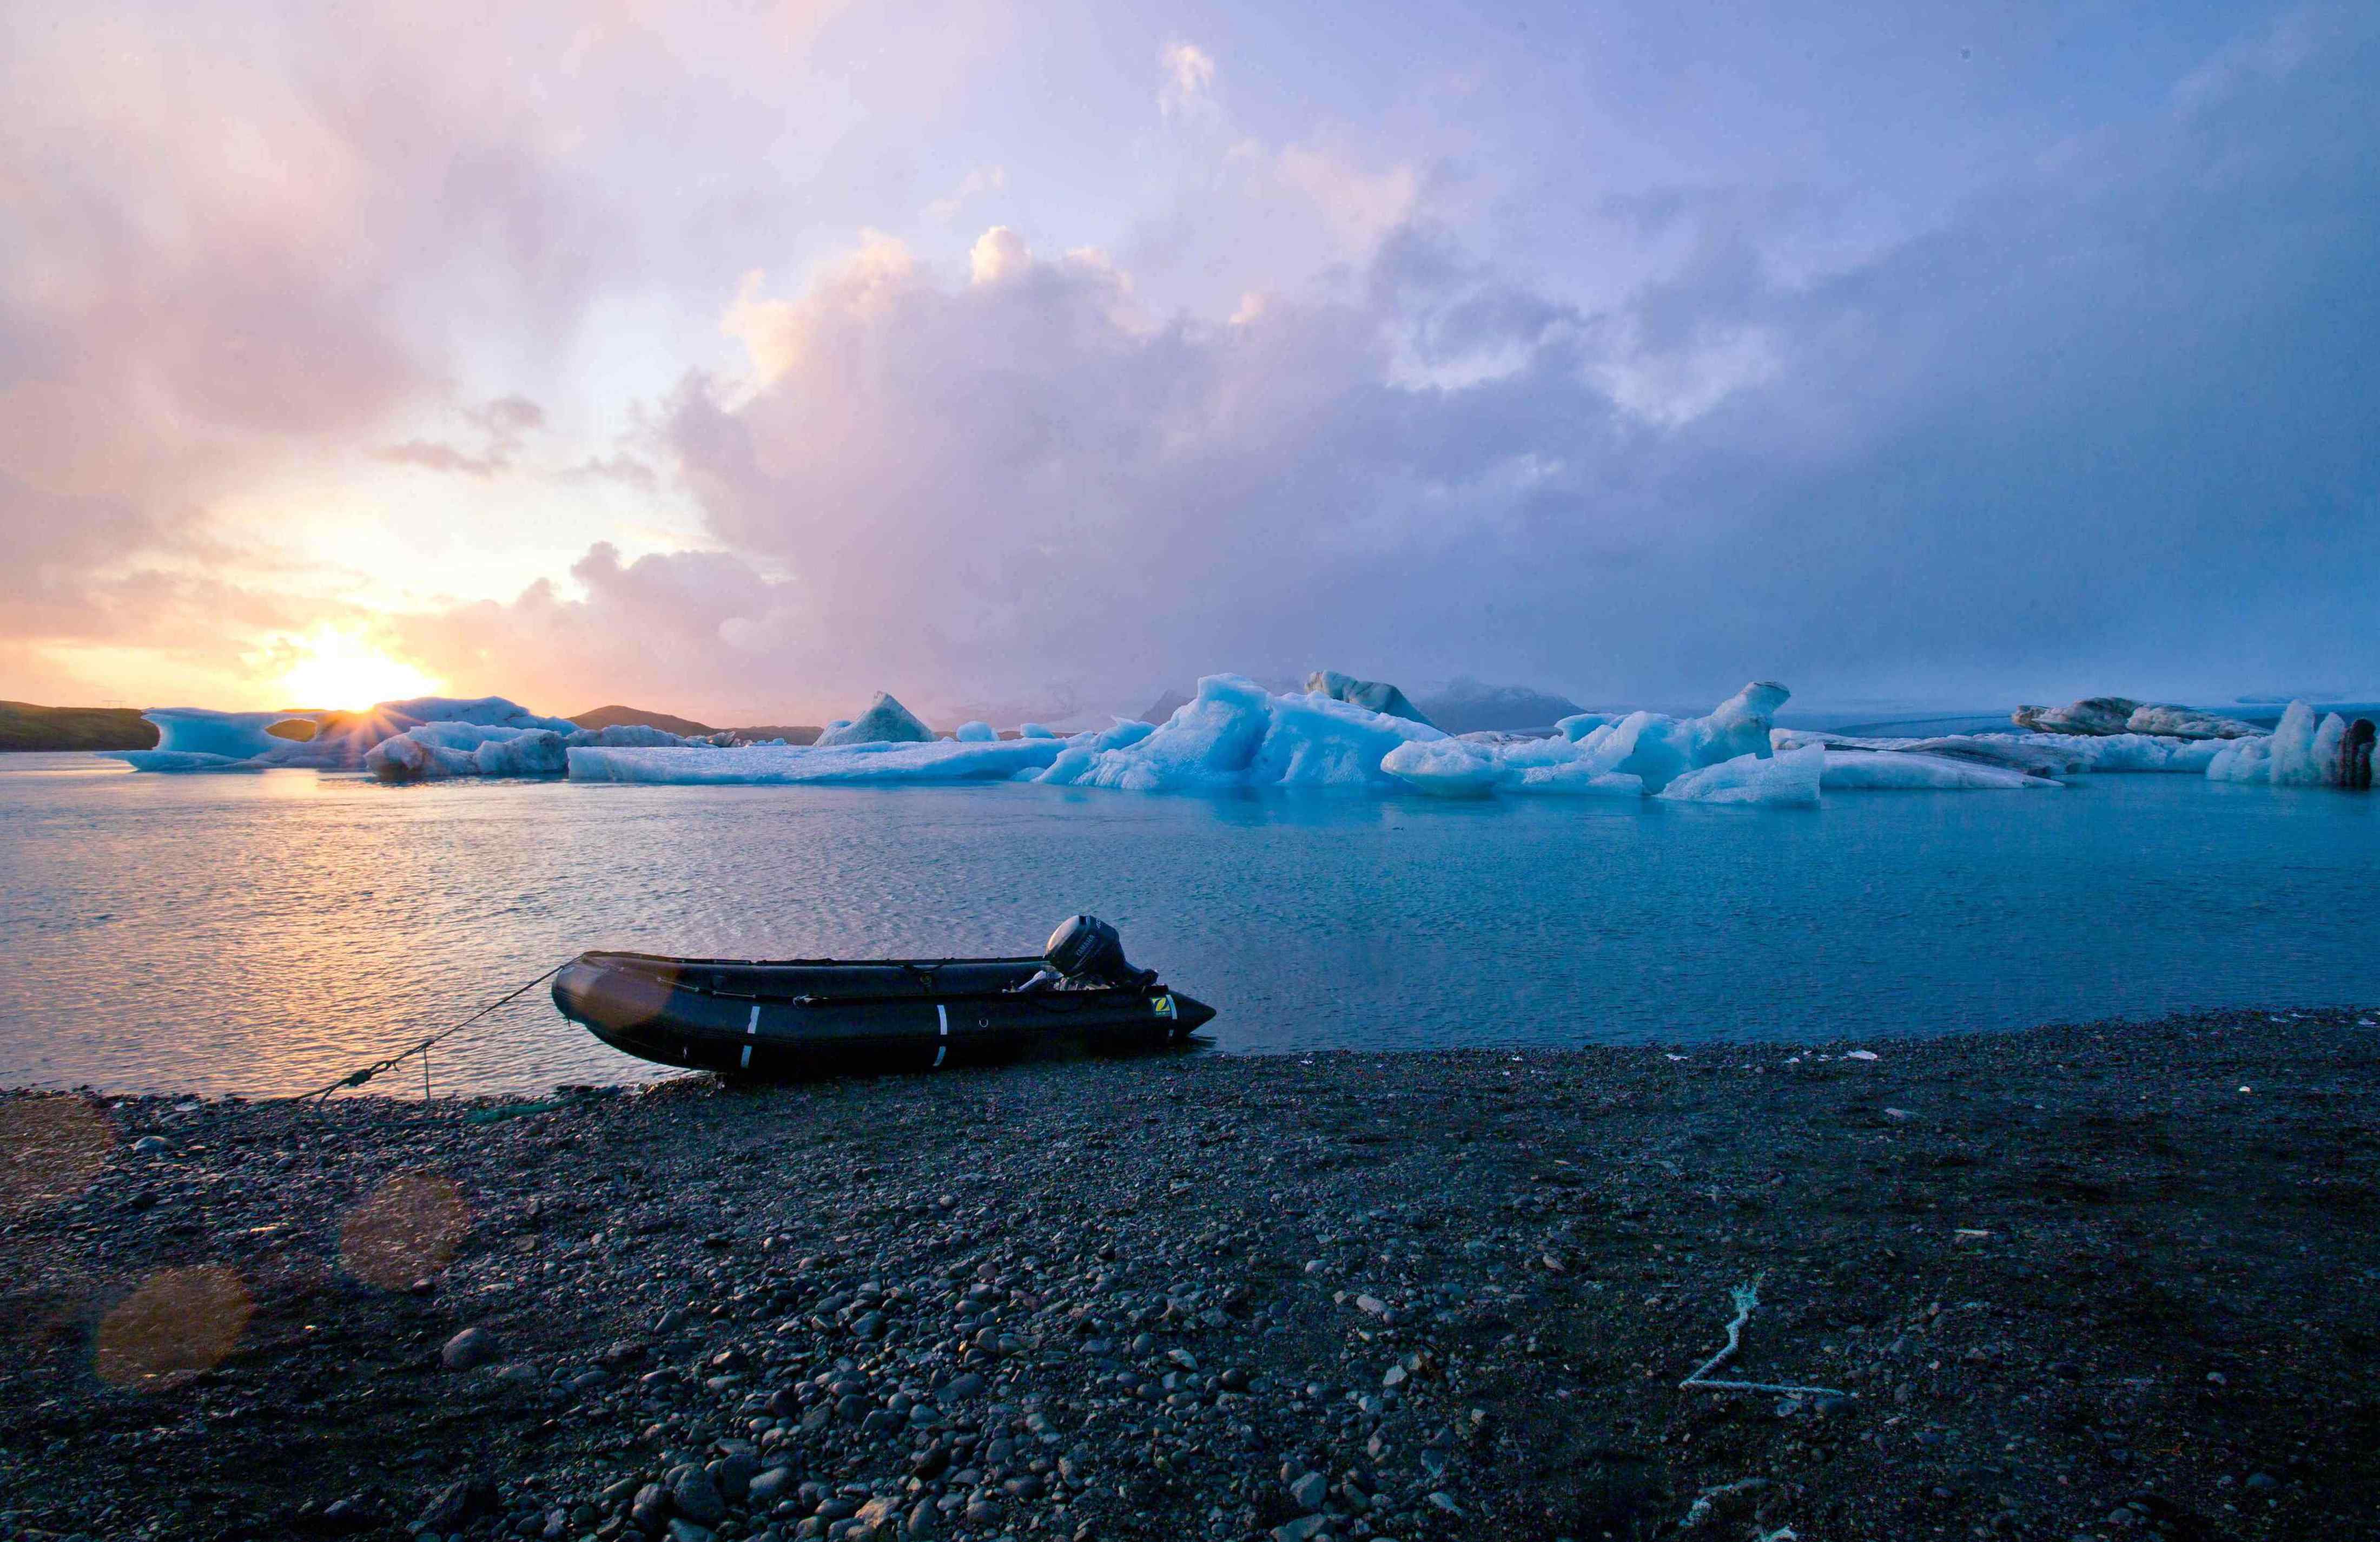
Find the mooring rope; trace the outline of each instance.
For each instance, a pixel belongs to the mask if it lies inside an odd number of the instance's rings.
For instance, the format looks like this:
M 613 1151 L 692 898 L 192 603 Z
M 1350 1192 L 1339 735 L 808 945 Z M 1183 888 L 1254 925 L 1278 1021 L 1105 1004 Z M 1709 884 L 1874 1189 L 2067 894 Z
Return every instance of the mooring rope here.
M 387 1057 L 292 1099 L 298 1101 L 319 1099 L 338 1089 L 362 1086 L 380 1074 L 393 1068 L 417 1054 L 425 1056 L 425 1098 L 428 1094 L 426 1052 L 436 1043 L 474 1024 L 560 972 L 566 963 L 557 965 L 485 1005 L 468 1016 Z
M 1758 1301 L 1759 1278 L 1731 1289 L 1730 1294 L 1736 1316 L 1725 1326 L 1726 1342 L 1721 1349 L 1678 1385 L 1682 1390 L 1758 1392 L 1791 1396 L 1847 1397 L 1847 1393 L 1829 1388 L 1712 1378 L 1710 1374 L 1737 1354 L 1743 1329 Z

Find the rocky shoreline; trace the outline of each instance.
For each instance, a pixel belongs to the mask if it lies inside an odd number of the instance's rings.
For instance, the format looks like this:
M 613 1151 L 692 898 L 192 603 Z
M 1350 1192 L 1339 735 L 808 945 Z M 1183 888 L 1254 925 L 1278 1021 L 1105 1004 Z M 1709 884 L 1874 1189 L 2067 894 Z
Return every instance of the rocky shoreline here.
M 2380 1267 L 2380 1013 L 2322 1009 L 1795 1050 L 1767 1045 L 1070 1063 L 747 1091 L 693 1079 L 629 1094 L 577 1088 L 528 1105 L 360 1098 L 322 1105 L 22 1095 L 0 1102 L 0 1537 L 863 1538 L 1529 1538 L 2301 1537 L 2380 1531 L 2380 1399 L 2369 1378 Z M 1798 1390 L 1681 1387 L 1723 1343 L 1746 1286 L 1738 1355 L 1706 1374 Z

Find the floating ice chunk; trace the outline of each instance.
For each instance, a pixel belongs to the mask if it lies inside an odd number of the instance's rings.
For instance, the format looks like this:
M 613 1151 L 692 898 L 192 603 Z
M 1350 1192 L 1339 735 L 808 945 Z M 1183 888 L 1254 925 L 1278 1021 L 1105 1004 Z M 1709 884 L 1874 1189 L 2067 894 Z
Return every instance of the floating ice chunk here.
M 1820 749 L 1825 758 L 1822 783 L 1826 791 L 1852 790 L 2010 790 L 2058 787 L 2058 782 L 2013 770 L 1936 755 L 1910 752 Z
M 931 742 L 936 736 L 910 711 L 888 693 L 879 691 L 868 710 L 856 719 L 832 726 L 816 741 L 816 747 L 832 747 L 861 744 Z
M 566 771 L 565 747 L 568 736 L 549 729 L 507 727 L 459 722 L 431 722 L 385 739 L 367 752 L 363 768 L 382 782 L 408 782 L 468 776 L 517 777 L 563 775 Z
M 1100 753 L 1138 744 L 1156 731 L 1155 725 L 1135 720 L 1117 719 L 1111 727 L 1097 734 L 1079 735 L 1068 742 L 1050 764 L 1023 767 L 1016 774 L 1019 780 L 1040 780 L 1055 784 L 1075 784 Z
M 1391 716 L 1435 727 L 1399 688 L 1391 683 L 1361 680 L 1338 671 L 1313 671 L 1306 682 L 1307 695 L 1318 695 L 1383 715 Z
M 1948 735 L 1926 738 L 1865 737 L 1815 731 L 1777 728 L 1770 732 L 1771 747 L 1780 751 L 1817 743 L 1832 750 L 1905 752 L 1933 755 L 2048 778 L 2082 773 L 2092 769 L 2090 754 L 2062 747 L 2047 735 Z
M 999 737 L 997 731 L 988 722 L 980 721 L 971 721 L 960 725 L 955 732 L 954 737 L 958 742 L 977 743 L 996 742 Z
M 1036 739 L 1050 739 L 1061 737 L 1054 730 L 1037 722 L 1026 722 L 1020 725 L 1019 732 L 1021 737 Z
M 1774 682 L 1754 682 L 1746 686 L 1706 718 L 1692 722 L 1691 751 L 1695 766 L 1710 766 L 1748 754 L 1765 758 L 1770 753 L 1769 737 L 1774 711 L 1791 698 L 1790 689 Z
M 1593 730 L 1606 726 L 1618 721 L 1618 715 L 1600 712 L 1583 712 L 1560 718 L 1555 725 L 1564 738 L 1573 742 L 1583 739 Z
M 1076 770 L 1072 759 L 1063 773 L 1054 767 L 1044 781 L 1138 791 L 1259 785 L 1300 786 L 1392 784 L 1393 778 L 1380 768 L 1386 754 L 1406 740 L 1443 740 L 1438 729 L 1318 695 L 1274 697 L 1252 681 L 1233 674 L 1202 678 L 1196 698 L 1152 732 L 1134 744 L 1101 750 Z
M 2136 709 L 2127 721 L 2127 729 L 2134 734 L 2197 739 L 2231 739 L 2264 735 L 2265 730 L 2246 722 L 2179 706 L 2146 704 Z
M 2319 785 L 2337 781 L 2340 749 L 2347 740 L 2348 724 L 2343 717 L 2334 712 L 2318 719 L 2307 702 L 2292 701 L 2270 736 L 2226 741 L 2205 767 L 2210 780 L 2277 785 Z
M 176 773 L 209 771 L 260 771 L 270 768 L 261 762 L 203 751 L 150 749 L 93 752 L 100 758 L 117 759 L 129 765 L 137 771 Z
M 1767 807 L 1818 807 L 1828 752 L 1822 747 L 1813 746 L 1766 758 L 1749 754 L 1687 772 L 1671 781 L 1658 795 L 1667 800 L 1753 805 Z
M 227 764 L 252 759 L 292 742 L 275 737 L 265 732 L 271 725 L 297 719 L 313 720 L 317 713 L 285 711 L 228 712 L 191 708 L 156 709 L 144 710 L 141 717 L 158 729 L 159 742 L 150 755 L 168 753 L 206 756 L 211 761 Z M 176 763 L 170 769 L 197 769 L 205 762 Z M 168 770 L 163 761 L 141 769 Z
M 2201 772 L 2228 740 L 2188 740 L 2122 733 L 2102 735 L 2034 734 L 2010 736 L 2010 742 L 2022 749 L 2037 750 L 2068 758 L 2073 769 L 2060 773 L 2091 772 Z
M 1064 740 L 1020 739 L 990 743 L 950 741 L 883 742 L 830 747 L 752 746 L 721 748 L 620 749 L 578 747 L 565 751 L 571 781 L 703 784 L 939 783 L 1016 779 L 1020 772 L 1044 769 L 1066 748 Z
M 1645 795 L 1644 779 L 1632 773 L 1598 770 L 1592 762 L 1581 762 L 1525 767 L 1506 787 L 1511 791 L 1523 794 L 1609 797 L 1637 799 Z
M 1482 797 L 1491 795 L 1500 783 L 1517 774 L 1492 757 L 1459 741 L 1450 739 L 1434 741 L 1408 740 L 1390 750 L 1380 762 L 1380 769 L 1416 790 L 1432 795 L 1452 797 Z
M 686 737 L 650 725 L 622 723 L 597 729 L 581 729 L 565 735 L 566 746 L 593 746 L 610 747 L 665 747 L 710 743 L 710 737 Z
M 132 762 L 149 770 L 241 770 L 296 767 L 339 771 L 362 770 L 369 751 L 387 739 L 432 723 L 551 731 L 566 736 L 581 732 L 568 720 L 542 717 L 504 698 L 423 698 L 382 703 L 358 712 L 315 710 L 255 713 L 221 713 L 194 709 L 155 709 L 142 715 L 160 728 L 160 750 L 200 753 L 219 758 L 218 761 Z M 265 732 L 272 725 L 297 722 L 313 725 L 310 739 L 294 740 Z

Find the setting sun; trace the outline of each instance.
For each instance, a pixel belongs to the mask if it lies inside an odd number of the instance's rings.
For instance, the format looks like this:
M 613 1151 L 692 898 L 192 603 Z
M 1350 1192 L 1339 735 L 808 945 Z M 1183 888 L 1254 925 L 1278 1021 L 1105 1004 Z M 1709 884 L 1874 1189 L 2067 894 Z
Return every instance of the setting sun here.
M 392 657 L 355 635 L 325 626 L 308 637 L 293 640 L 299 658 L 281 677 L 292 706 L 345 710 L 362 709 L 379 702 L 436 694 L 443 684 L 417 666 Z

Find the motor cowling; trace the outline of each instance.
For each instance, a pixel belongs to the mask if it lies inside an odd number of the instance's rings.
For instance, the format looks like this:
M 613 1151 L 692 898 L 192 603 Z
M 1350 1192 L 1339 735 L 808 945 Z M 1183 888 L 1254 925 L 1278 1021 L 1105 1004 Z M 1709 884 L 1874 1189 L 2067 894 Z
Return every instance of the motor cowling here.
M 1050 936 L 1043 954 L 1048 966 L 1070 981 L 1129 988 L 1148 984 L 1155 978 L 1154 972 L 1136 969 L 1127 961 L 1117 929 L 1089 915 L 1076 915 L 1059 926 Z

